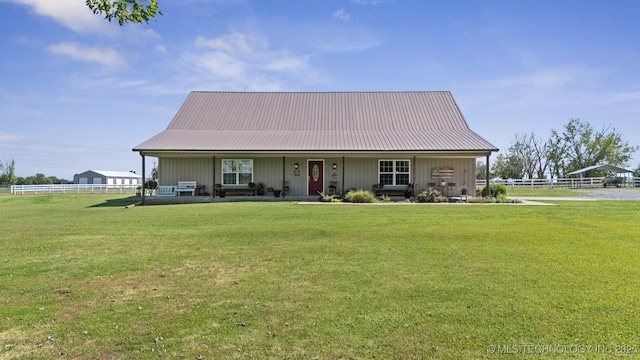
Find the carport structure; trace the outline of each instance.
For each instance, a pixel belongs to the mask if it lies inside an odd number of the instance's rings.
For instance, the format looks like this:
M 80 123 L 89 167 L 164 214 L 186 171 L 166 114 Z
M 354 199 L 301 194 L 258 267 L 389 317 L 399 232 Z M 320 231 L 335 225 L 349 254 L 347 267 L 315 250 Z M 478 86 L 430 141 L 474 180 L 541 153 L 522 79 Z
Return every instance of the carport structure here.
M 578 175 L 580 176 L 576 181 L 572 181 L 571 187 L 575 188 L 580 187 L 580 189 L 585 182 L 585 174 L 590 171 L 597 170 L 606 171 L 615 174 L 614 177 L 608 178 L 604 178 L 602 183 L 605 188 L 608 184 L 607 179 L 610 179 L 611 185 L 619 186 L 634 186 L 633 175 L 633 170 L 608 164 L 600 164 L 602 165 L 597 165 L 586 167 L 582 169 L 571 172 L 567 174 L 572 177 Z

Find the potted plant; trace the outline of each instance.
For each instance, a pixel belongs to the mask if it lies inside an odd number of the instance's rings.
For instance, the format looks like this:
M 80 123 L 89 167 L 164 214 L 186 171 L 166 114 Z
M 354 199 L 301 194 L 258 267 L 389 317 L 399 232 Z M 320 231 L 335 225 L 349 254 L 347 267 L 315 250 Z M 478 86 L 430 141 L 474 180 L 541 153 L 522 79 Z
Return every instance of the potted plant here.
M 138 186 L 137 185 L 136 190 L 135 196 L 137 197 L 141 197 L 141 194 L 142 186 Z
M 260 182 L 258 182 L 257 185 L 257 195 L 265 195 L 265 187 L 264 183 Z
M 446 179 L 441 179 L 440 184 L 440 186 L 444 187 L 445 185 L 446 187 Z
M 274 197 L 280 197 L 281 191 L 282 190 L 276 189 L 273 190 Z
M 414 185 L 413 183 L 409 183 L 405 192 L 404 191 L 404 196 L 407 200 L 408 199 L 413 195 Z

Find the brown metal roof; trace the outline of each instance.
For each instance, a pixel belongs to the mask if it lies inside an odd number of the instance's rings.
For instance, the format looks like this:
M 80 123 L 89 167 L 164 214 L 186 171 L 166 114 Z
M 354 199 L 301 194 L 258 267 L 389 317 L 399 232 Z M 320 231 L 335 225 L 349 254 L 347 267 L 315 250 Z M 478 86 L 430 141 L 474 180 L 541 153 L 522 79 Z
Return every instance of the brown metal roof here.
M 496 147 L 472 132 L 449 91 L 434 92 L 323 92 L 305 93 L 283 92 L 191 92 L 169 125 L 167 129 L 133 149 L 137 151 L 324 151 L 498 151 Z

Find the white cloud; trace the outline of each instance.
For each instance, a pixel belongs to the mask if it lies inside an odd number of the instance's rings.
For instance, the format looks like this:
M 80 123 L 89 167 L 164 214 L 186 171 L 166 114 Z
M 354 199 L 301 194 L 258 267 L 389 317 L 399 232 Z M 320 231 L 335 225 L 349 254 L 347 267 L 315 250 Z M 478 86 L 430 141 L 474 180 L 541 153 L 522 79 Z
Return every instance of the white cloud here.
M 0 142 L 12 142 L 21 140 L 25 138 L 24 136 L 18 134 L 14 134 L 5 132 L 0 132 Z
M 277 57 L 265 65 L 265 68 L 270 70 L 277 71 L 298 71 L 303 70 L 308 67 L 307 61 L 308 57 L 302 57 L 284 56 L 282 57 Z
M 36 14 L 49 17 L 62 24 L 75 32 L 82 33 L 86 33 L 95 32 L 109 34 L 116 32 L 118 27 L 110 23 L 100 16 L 95 14 L 86 6 L 84 1 L 80 0 L 8 0 L 10 2 L 26 6 Z
M 211 39 L 207 39 L 203 37 L 197 37 L 195 43 L 195 47 L 204 47 L 231 53 L 240 53 L 247 54 L 251 52 L 251 49 L 249 43 L 250 40 L 247 35 L 238 33 L 233 33 L 217 38 Z
M 348 21 L 350 17 L 350 15 L 343 9 L 338 9 L 332 13 L 332 17 L 335 19 L 341 20 L 344 21 Z
M 561 68 L 549 69 L 545 69 L 533 72 L 512 77 L 507 77 L 487 82 L 483 85 L 493 88 L 511 88 L 516 87 L 542 89 L 560 89 L 572 84 L 579 83 L 588 82 L 595 77 L 599 75 L 602 71 L 595 69 L 588 69 L 580 66 Z
M 391 1 L 389 0 L 351 0 L 352 3 L 354 3 L 362 5 L 376 5 L 380 4 Z
M 234 32 L 217 38 L 211 38 L 197 37 L 194 43 L 194 50 L 181 56 L 186 68 L 201 72 L 199 82 L 205 82 L 207 87 L 224 87 L 239 90 L 251 90 L 274 91 L 280 90 L 287 82 L 298 83 L 308 81 L 315 82 L 320 78 L 315 71 L 309 69 L 308 54 L 291 54 L 287 49 L 272 49 L 264 38 L 247 33 Z
M 168 51 L 166 46 L 162 44 L 160 44 L 155 47 L 155 51 L 161 54 L 167 54 Z
M 112 67 L 118 67 L 126 65 L 126 62 L 123 56 L 115 50 L 110 48 L 89 47 L 80 45 L 76 43 L 64 42 L 59 42 L 61 43 L 54 44 L 47 47 L 48 50 L 53 53 L 70 57 L 77 60 L 88 62 L 93 62 Z

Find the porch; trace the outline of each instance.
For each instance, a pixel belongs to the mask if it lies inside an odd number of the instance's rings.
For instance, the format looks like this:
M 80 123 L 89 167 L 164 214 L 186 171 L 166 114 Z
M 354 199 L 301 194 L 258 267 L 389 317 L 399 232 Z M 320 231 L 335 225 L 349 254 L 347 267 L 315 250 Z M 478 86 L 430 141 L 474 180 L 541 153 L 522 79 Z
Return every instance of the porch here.
M 274 197 L 273 195 L 265 196 L 233 195 L 235 196 L 227 196 L 223 198 L 210 196 L 146 196 L 144 199 L 144 205 L 158 205 L 181 204 L 213 203 L 236 202 L 285 202 L 314 201 L 318 201 L 318 196 L 298 196 Z

